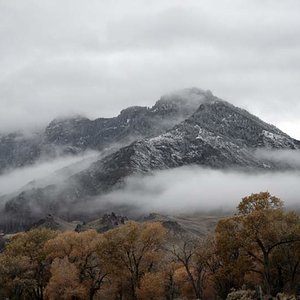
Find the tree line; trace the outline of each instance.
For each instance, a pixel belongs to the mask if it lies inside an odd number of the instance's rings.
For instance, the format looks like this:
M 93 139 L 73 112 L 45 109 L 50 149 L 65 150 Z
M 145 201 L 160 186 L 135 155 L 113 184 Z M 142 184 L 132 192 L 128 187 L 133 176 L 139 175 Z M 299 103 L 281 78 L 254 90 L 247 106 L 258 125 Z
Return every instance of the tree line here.
M 282 201 L 266 192 L 244 197 L 238 206 L 236 215 L 219 220 L 214 233 L 205 239 L 183 238 L 175 243 L 161 223 L 138 223 L 133 221 L 104 233 L 99 233 L 94 230 L 79 232 L 59 232 L 48 229 L 35 229 L 13 236 L 0 255 L 0 299 L 37 300 L 47 300 L 62 299 L 67 300 L 104 299 L 111 300 L 214 299 L 226 299 L 232 290 L 250 290 L 257 300 L 264 295 L 273 296 L 280 292 L 295 294 L 300 292 L 300 218 L 295 212 L 286 212 Z

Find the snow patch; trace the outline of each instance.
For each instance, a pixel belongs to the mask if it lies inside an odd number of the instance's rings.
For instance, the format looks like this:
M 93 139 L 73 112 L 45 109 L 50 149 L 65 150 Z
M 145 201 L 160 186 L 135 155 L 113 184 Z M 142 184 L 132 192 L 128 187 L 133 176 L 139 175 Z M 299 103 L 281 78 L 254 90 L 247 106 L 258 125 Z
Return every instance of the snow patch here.
M 265 137 L 276 141 L 277 140 L 284 140 L 284 137 L 278 134 L 273 133 L 266 130 L 263 130 L 262 133 Z

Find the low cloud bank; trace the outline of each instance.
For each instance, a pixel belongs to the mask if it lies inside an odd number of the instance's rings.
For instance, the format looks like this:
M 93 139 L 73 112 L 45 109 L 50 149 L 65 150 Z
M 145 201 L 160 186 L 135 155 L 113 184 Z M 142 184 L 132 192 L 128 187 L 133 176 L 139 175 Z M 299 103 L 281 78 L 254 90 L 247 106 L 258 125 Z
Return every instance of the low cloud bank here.
M 258 158 L 272 161 L 276 163 L 280 163 L 291 167 L 296 169 L 300 169 L 300 151 L 298 150 L 270 150 L 260 149 L 262 150 L 257 150 L 255 154 Z
M 171 214 L 178 213 L 191 213 L 197 211 L 208 212 L 214 210 L 221 210 L 226 211 L 235 209 L 242 197 L 261 191 L 268 191 L 284 200 L 287 206 L 296 206 L 300 204 L 300 172 L 250 173 L 252 174 L 235 171 L 223 171 L 207 169 L 195 166 L 193 167 L 185 167 L 169 170 L 157 172 L 150 176 L 142 177 L 131 177 L 126 180 L 125 188 L 119 191 L 112 192 L 98 199 L 94 204 L 100 206 L 104 203 L 119 206 L 129 205 L 136 208 L 139 212 L 146 213 L 154 211 L 158 212 Z
M 51 160 L 40 160 L 33 165 L 15 169 L 0 176 L 0 195 L 4 195 L 20 190 L 28 184 L 42 186 L 53 183 L 57 183 L 63 179 L 66 178 L 72 174 L 80 171 L 84 169 L 99 157 L 100 153 L 93 151 L 89 151 L 79 155 L 67 155 Z
M 168 214 L 220 211 L 233 211 L 244 196 L 263 191 L 267 191 L 285 201 L 287 207 L 300 208 L 300 156 L 299 151 L 273 151 L 258 153 L 262 156 L 265 155 L 268 160 L 279 162 L 285 165 L 294 166 L 295 171 L 251 172 L 232 170 L 215 170 L 198 166 L 191 166 L 154 172 L 150 175 L 145 176 L 137 175 L 126 178 L 121 188 L 92 199 L 86 195 L 82 195 L 85 199 L 80 198 L 78 202 L 72 202 L 72 197 L 63 197 L 55 214 L 86 216 L 93 216 L 108 211 L 124 212 L 124 214 L 135 216 L 152 212 L 157 212 Z M 52 193 L 46 201 L 56 201 L 62 193 L 68 194 L 68 189 L 72 189 L 77 186 L 76 178 L 68 179 L 73 175 L 87 168 L 95 161 L 106 155 L 106 152 L 87 152 L 81 155 L 61 157 L 50 162 L 39 162 L 32 166 L 15 170 L 0 177 L 0 194 L 7 194 L 31 188 L 53 185 Z M 33 212 L 48 213 L 47 208 L 49 203 L 39 203 L 29 199 Z M 3 198 L 3 204 L 9 198 Z

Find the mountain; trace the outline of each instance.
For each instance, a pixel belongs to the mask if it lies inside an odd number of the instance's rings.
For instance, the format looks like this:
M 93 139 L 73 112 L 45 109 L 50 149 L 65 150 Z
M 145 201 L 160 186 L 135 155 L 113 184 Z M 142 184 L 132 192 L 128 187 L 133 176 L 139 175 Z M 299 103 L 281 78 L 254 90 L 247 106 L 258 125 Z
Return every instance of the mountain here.
M 116 146 L 127 145 L 136 140 L 161 134 L 192 114 L 197 108 L 208 96 L 209 92 L 204 91 L 195 89 L 187 89 L 175 94 L 169 94 L 161 97 L 152 108 L 135 106 L 122 110 L 117 117 L 109 118 L 100 118 L 92 120 L 79 116 L 71 118 L 59 118 L 54 120 L 44 129 L 36 133 L 24 135 L 20 132 L 0 136 L 0 174 L 6 170 L 33 164 L 40 158 L 49 159 L 65 154 L 77 154 L 88 149 L 97 150 L 102 150 L 111 146 Z
M 300 142 L 290 137 L 275 127 L 264 122 L 250 113 L 216 97 L 210 92 L 193 88 L 164 96 L 151 108 L 132 107 L 121 112 L 118 117 L 111 119 L 98 119 L 92 122 L 86 119 L 65 121 L 57 123 L 53 122 L 46 128 L 45 136 L 50 147 L 61 146 L 75 147 L 81 151 L 88 147 L 102 149 L 113 143 L 129 143 L 131 139 L 136 140 L 128 145 L 120 148 L 96 161 L 83 170 L 66 178 L 62 182 L 41 187 L 28 188 L 14 195 L 8 195 L 3 198 L 6 203 L 4 208 L 5 214 L 10 221 L 14 217 L 22 224 L 43 213 L 60 214 L 70 219 L 75 216 L 83 215 L 87 207 L 92 206 L 93 199 L 113 190 L 122 188 L 125 179 L 129 176 L 150 174 L 154 171 L 169 169 L 190 165 L 198 165 L 218 169 L 236 168 L 251 171 L 270 171 L 293 168 L 293 165 L 283 164 L 258 155 L 256 151 L 260 149 L 277 150 L 291 150 L 300 151 Z

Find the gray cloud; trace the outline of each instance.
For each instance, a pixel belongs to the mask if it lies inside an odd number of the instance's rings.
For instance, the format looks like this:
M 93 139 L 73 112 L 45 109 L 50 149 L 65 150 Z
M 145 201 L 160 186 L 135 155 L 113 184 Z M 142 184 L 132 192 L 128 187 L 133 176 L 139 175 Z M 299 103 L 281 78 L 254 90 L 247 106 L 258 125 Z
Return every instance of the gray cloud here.
M 281 128 L 294 137 L 300 138 L 300 103 L 298 99 L 300 92 L 299 80 L 300 64 L 300 21 L 298 14 L 300 3 L 295 0 L 280 1 L 238 0 L 181 1 L 177 0 L 149 1 L 128 0 L 124 1 L 92 0 L 87 3 L 81 0 L 43 1 L 0 0 L 0 131 L 16 129 L 26 126 L 35 127 L 48 122 L 58 115 L 81 113 L 92 118 L 115 115 L 128 105 L 151 105 L 162 94 L 185 87 L 195 86 L 211 90 L 218 96 L 247 109 Z
M 104 202 L 110 205 L 124 206 L 129 205 L 136 208 L 136 211 L 141 213 L 160 212 L 169 214 L 190 213 L 198 211 L 209 212 L 213 210 L 220 211 L 234 210 L 240 201 L 242 197 L 258 192 L 267 191 L 283 199 L 288 207 L 299 207 L 299 199 L 300 189 L 299 184 L 300 176 L 300 172 L 255 173 L 246 173 L 234 171 L 225 171 L 206 169 L 195 166 L 157 172 L 151 176 L 141 177 L 131 177 L 127 179 L 125 188 L 119 191 L 115 191 L 95 201 L 94 205 L 90 205 L 89 208 L 102 207 Z
M 93 162 L 100 157 L 100 153 L 93 151 L 89 151 L 79 155 L 74 156 L 70 155 L 61 156 L 52 160 L 42 158 L 33 165 L 25 167 L 14 169 L 5 173 L 0 176 L 0 196 L 3 195 L 12 193 L 37 186 L 39 187 L 46 186 L 50 184 L 58 184 L 70 176 L 88 167 Z
M 202 212 L 221 211 L 233 211 L 242 197 L 258 192 L 267 191 L 285 201 L 287 207 L 299 209 L 300 182 L 300 154 L 291 150 L 289 151 L 256 151 L 258 156 L 295 167 L 295 171 L 259 172 L 251 172 L 232 170 L 215 170 L 198 166 L 189 166 L 161 171 L 156 171 L 147 176 L 135 175 L 126 178 L 124 185 L 108 193 L 86 201 L 72 202 L 67 196 L 64 205 L 55 213 L 68 214 L 73 213 L 81 215 L 94 216 L 101 212 L 114 210 L 133 216 L 138 216 L 152 212 L 158 212 L 166 214 L 192 213 L 198 211 Z M 40 160 L 32 166 L 16 169 L 0 176 L 0 196 L 9 193 L 18 194 L 23 190 L 29 190 L 36 187 L 44 187 L 55 184 L 56 188 L 52 191 L 54 195 L 72 187 L 75 179 L 73 175 L 85 169 L 94 161 L 104 156 L 105 152 L 87 152 L 77 156 L 63 156 L 51 161 Z M 47 205 L 38 201 L 28 199 L 32 212 L 45 214 L 44 210 Z M 8 198 L 4 197 L 0 203 L 0 209 Z M 55 197 L 49 197 L 49 201 L 55 201 Z
M 272 161 L 276 163 L 276 164 L 281 163 L 283 163 L 295 169 L 296 169 L 300 170 L 300 153 L 299 151 L 291 150 L 273 150 L 259 149 L 261 150 L 257 150 L 255 154 L 256 154 L 258 158 Z

